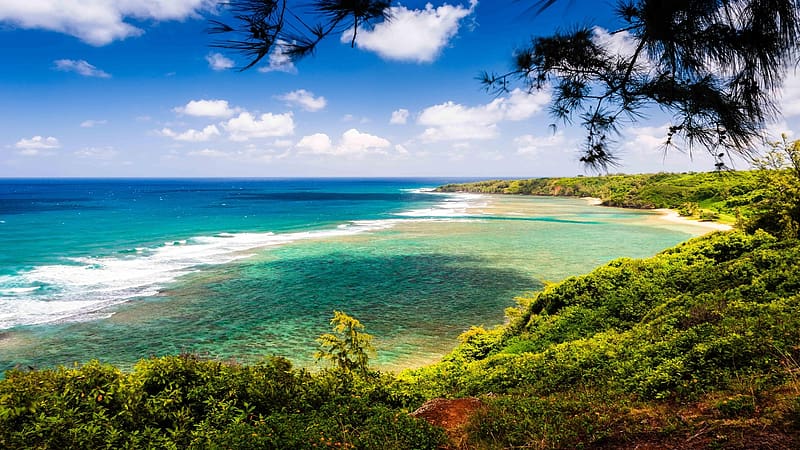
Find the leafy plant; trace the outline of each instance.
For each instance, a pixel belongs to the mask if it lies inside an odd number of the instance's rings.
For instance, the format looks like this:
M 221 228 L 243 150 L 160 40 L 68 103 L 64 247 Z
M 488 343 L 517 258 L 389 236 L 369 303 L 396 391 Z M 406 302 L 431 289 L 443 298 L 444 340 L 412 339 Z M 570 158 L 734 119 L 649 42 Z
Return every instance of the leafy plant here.
M 369 355 L 375 350 L 371 344 L 373 337 L 363 331 L 365 327 L 356 319 L 340 311 L 334 311 L 334 315 L 330 322 L 333 333 L 324 334 L 317 338 L 320 349 L 315 355 L 317 359 L 324 359 L 329 361 L 337 368 L 346 373 L 356 373 L 365 376 L 368 372 Z

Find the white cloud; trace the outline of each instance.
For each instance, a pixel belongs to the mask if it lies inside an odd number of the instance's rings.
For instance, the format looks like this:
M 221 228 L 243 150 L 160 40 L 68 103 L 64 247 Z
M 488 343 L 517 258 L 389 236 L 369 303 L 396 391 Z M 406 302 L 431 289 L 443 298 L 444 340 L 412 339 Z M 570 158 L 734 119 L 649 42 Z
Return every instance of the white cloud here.
M 638 127 L 630 127 L 625 130 L 625 142 L 622 146 L 622 149 L 633 154 L 645 155 L 650 156 L 657 155 L 659 150 L 662 150 L 667 134 L 669 126 L 668 123 L 660 126 Z
M 788 139 L 793 139 L 795 133 L 791 126 L 789 125 L 787 121 L 783 120 L 778 122 L 769 124 L 766 129 L 766 138 L 770 141 L 776 141 L 781 140 L 784 134 Z
M 108 121 L 106 120 L 84 120 L 80 125 L 80 127 L 85 128 L 91 128 L 100 125 L 104 125 L 108 123 Z
M 791 117 L 800 115 L 800 76 L 794 71 L 790 71 L 785 80 L 782 90 L 781 103 L 781 110 L 784 117 Z
M 302 89 L 289 92 L 277 98 L 284 101 L 289 105 L 299 106 L 308 111 L 315 112 L 324 109 L 327 104 L 327 102 L 325 98 L 321 96 L 315 98 L 313 93 Z
M 230 139 L 236 141 L 244 141 L 252 138 L 281 137 L 293 134 L 294 128 L 293 114 L 291 112 L 283 114 L 264 113 L 258 118 L 247 112 L 241 112 L 238 117 L 232 118 L 221 125 L 230 135 Z
M 283 72 L 292 74 L 296 74 L 297 70 L 290 57 L 285 52 L 286 47 L 288 44 L 284 41 L 278 41 L 277 43 L 268 57 L 268 65 L 266 66 L 259 67 L 258 71 L 263 73 L 272 72 Z
M 452 38 L 457 34 L 461 20 L 471 14 L 477 4 L 477 0 L 471 0 L 469 9 L 461 5 L 454 6 L 446 4 L 435 9 L 431 3 L 427 3 L 424 10 L 410 10 L 403 6 L 395 6 L 390 8 L 392 19 L 378 24 L 370 30 L 359 27 L 355 44 L 360 48 L 375 52 L 384 59 L 424 63 L 434 61 Z M 348 44 L 352 41 L 353 31 L 352 29 L 341 35 L 341 41 Z
M 417 120 L 418 124 L 428 127 L 423 133 L 421 137 L 424 141 L 431 142 L 449 140 L 461 140 L 490 139 L 497 136 L 497 124 L 505 120 L 516 121 L 528 119 L 541 110 L 550 101 L 550 95 L 542 90 L 530 94 L 515 88 L 508 97 L 498 98 L 487 104 L 474 107 L 469 107 L 449 101 L 445 103 L 429 107 L 422 111 Z
M 514 139 L 514 143 L 517 154 L 531 156 L 537 156 L 549 151 L 560 151 L 565 149 L 569 145 L 562 131 L 546 136 L 536 136 L 528 134 L 520 136 Z
M 255 163 L 266 163 L 271 161 L 276 158 L 281 158 L 274 150 L 264 149 L 254 146 L 247 147 L 229 151 L 223 151 L 209 148 L 188 152 L 186 156 L 219 159 L 223 159 L 236 162 Z
M 293 141 L 286 139 L 278 139 L 274 141 L 272 145 L 277 148 L 289 148 L 293 146 L 294 145 Z
M 227 158 L 231 156 L 227 153 L 219 150 L 213 149 L 201 149 L 203 150 L 191 151 L 186 154 L 190 156 L 195 156 L 217 158 Z
M 399 109 L 392 112 L 391 118 L 390 120 L 390 124 L 397 124 L 399 125 L 406 124 L 409 116 L 409 111 L 406 109 Z
M 329 136 L 323 133 L 318 133 L 303 137 L 296 146 L 301 152 L 321 155 L 362 157 L 371 154 L 386 154 L 385 149 L 391 147 L 391 143 L 387 140 L 381 137 L 361 132 L 354 128 L 346 131 L 342 134 L 338 144 L 334 146 Z
M 357 153 L 365 153 L 370 151 L 389 147 L 392 144 L 387 140 L 383 138 L 365 133 L 361 133 L 356 129 L 348 129 L 342 136 L 339 146 L 340 153 L 354 154 Z
M 180 20 L 190 17 L 196 17 L 199 10 L 212 8 L 217 2 L 213 0 L 84 0 L 77 1 L 53 0 L 3 0 L 0 4 L 0 22 L 7 22 L 19 27 L 29 29 L 41 29 L 59 32 L 74 36 L 92 45 L 100 46 L 108 44 L 115 40 L 141 35 L 144 31 L 127 22 L 126 19 L 147 20 Z
M 209 53 L 205 58 L 209 65 L 212 70 L 219 71 L 226 70 L 234 67 L 235 65 L 234 61 L 226 57 L 220 53 Z
M 596 25 L 592 30 L 593 34 L 592 39 L 596 44 L 604 48 L 607 52 L 629 58 L 633 56 L 636 50 L 637 43 L 628 30 L 611 33 L 607 30 Z
M 190 129 L 180 133 L 176 132 L 168 128 L 163 128 L 159 133 L 178 141 L 199 142 L 207 141 L 213 137 L 221 135 L 219 129 L 214 125 L 210 125 L 201 130 Z
M 333 145 L 329 135 L 322 133 L 316 133 L 312 135 L 305 136 L 297 143 L 296 147 L 304 151 L 315 154 L 327 154 L 332 153 Z
M 24 151 L 27 150 L 38 150 L 59 148 L 60 144 L 57 138 L 51 136 L 46 138 L 38 135 L 28 139 L 20 139 L 15 145 L 15 147 Z
M 97 68 L 93 65 L 84 60 L 59 59 L 54 61 L 54 63 L 56 70 L 68 72 L 74 72 L 87 77 L 110 78 L 110 74 Z
M 173 111 L 179 114 L 182 114 L 199 117 L 203 117 L 226 118 L 231 116 L 238 112 L 238 108 L 231 108 L 226 100 L 193 100 L 188 102 L 185 106 L 173 108 Z
M 77 151 L 73 153 L 76 157 L 84 159 L 107 160 L 113 159 L 119 152 L 111 147 L 95 148 L 97 147 L 88 147 Z

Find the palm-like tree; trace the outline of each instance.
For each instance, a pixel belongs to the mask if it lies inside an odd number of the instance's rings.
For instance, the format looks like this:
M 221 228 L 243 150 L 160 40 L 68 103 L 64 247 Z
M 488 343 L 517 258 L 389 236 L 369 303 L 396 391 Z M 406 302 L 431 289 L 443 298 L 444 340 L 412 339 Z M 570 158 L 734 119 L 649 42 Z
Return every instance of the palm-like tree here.
M 504 73 L 483 73 L 480 78 L 488 90 L 501 93 L 521 84 L 529 90 L 552 89 L 551 114 L 565 123 L 578 119 L 587 131 L 581 160 L 593 169 L 605 170 L 616 164 L 614 136 L 622 126 L 636 121 L 649 107 L 658 106 L 673 117 L 665 139 L 665 146 L 675 145 L 680 138 L 690 152 L 697 145 L 706 149 L 716 158 L 718 168 L 724 168 L 723 158 L 734 154 L 751 156 L 754 142 L 761 137 L 766 123 L 778 114 L 775 99 L 787 71 L 797 63 L 800 28 L 800 0 L 618 0 L 615 10 L 620 26 L 609 33 L 628 40 L 629 51 L 621 52 L 611 48 L 598 38 L 598 29 L 589 25 L 543 37 L 533 37 L 529 45 L 516 51 L 512 70 Z M 301 17 L 298 4 L 284 0 L 231 0 L 231 7 L 237 24 L 232 26 L 216 21 L 212 32 L 239 34 L 240 38 L 217 42 L 217 46 L 243 52 L 250 59 L 245 69 L 253 66 L 276 48 L 290 58 L 296 60 L 314 52 L 317 44 L 330 34 L 353 29 L 352 45 L 359 27 L 390 19 L 390 1 L 358 0 L 314 0 Z M 538 13 L 551 6 L 558 0 L 535 0 L 531 5 Z

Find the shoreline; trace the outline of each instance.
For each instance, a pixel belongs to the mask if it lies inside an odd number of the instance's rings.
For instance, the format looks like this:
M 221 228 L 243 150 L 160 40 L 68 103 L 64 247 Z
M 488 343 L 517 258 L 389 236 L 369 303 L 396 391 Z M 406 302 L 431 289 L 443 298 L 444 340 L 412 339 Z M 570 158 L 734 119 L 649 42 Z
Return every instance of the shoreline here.
M 672 224 L 687 225 L 706 229 L 707 232 L 722 231 L 729 231 L 733 229 L 733 226 L 713 221 L 701 221 L 681 216 L 676 210 L 665 208 L 657 208 L 653 209 L 645 208 L 628 208 L 604 205 L 602 199 L 597 197 L 586 197 L 564 196 L 553 195 L 551 196 L 541 196 L 544 197 L 576 198 L 585 201 L 588 205 L 593 206 L 627 209 L 642 211 L 651 211 L 657 213 L 656 217 L 660 220 Z M 487 195 L 509 196 L 509 194 L 480 194 Z M 522 196 L 536 197 L 536 195 L 524 195 Z M 467 191 L 461 191 L 458 193 L 471 193 Z
M 662 220 L 672 223 L 688 224 L 709 229 L 709 232 L 714 231 L 729 231 L 734 228 L 730 225 L 712 221 L 700 221 L 681 216 L 677 211 L 666 208 L 659 208 L 652 211 L 659 213 Z

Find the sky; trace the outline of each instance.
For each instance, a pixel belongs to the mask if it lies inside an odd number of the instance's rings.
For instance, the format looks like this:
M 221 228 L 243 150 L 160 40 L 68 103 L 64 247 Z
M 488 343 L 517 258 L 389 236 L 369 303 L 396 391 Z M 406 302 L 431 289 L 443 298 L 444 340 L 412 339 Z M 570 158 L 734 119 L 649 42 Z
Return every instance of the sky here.
M 393 3 L 393 21 L 360 32 L 352 49 L 347 31 L 327 39 L 312 56 L 293 63 L 276 52 L 248 71 L 237 70 L 249 62 L 241 55 L 212 47 L 215 37 L 208 34 L 209 20 L 229 19 L 229 12 L 216 0 L 3 0 L 0 4 L 0 45 L 5 59 L 0 70 L 0 177 L 515 177 L 570 176 L 589 173 L 578 160 L 584 130 L 577 125 L 559 124 L 554 132 L 548 110 L 549 93 L 515 90 L 500 96 L 485 92 L 476 78 L 481 71 L 508 71 L 514 51 L 533 36 L 593 23 L 599 40 L 617 25 L 610 1 L 563 0 L 539 16 L 529 8 L 533 1 L 491 2 L 487 0 L 409 1 Z M 626 127 L 617 142 L 622 164 L 614 172 L 712 171 L 714 162 L 700 149 L 689 154 L 661 149 L 669 118 L 655 109 L 639 122 Z M 784 115 L 769 127 L 774 136 L 800 129 L 800 79 L 791 73 L 780 98 Z

